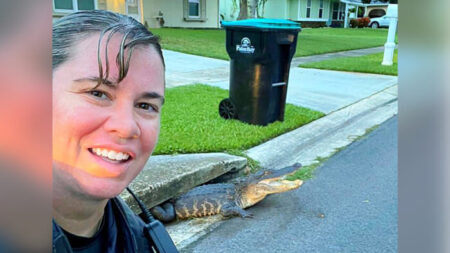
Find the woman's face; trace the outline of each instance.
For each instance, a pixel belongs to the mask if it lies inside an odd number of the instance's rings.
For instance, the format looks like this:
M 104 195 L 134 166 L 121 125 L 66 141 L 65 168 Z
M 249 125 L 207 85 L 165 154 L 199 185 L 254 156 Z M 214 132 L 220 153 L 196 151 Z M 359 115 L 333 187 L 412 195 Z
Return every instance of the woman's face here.
M 69 59 L 53 71 L 53 164 L 55 187 L 61 187 L 99 199 L 111 198 L 119 194 L 140 172 L 151 154 L 157 142 L 160 124 L 160 113 L 163 102 L 164 90 L 164 71 L 161 58 L 152 46 L 139 46 L 134 49 L 130 62 L 128 75 L 118 84 L 119 71 L 116 65 L 116 58 L 122 35 L 114 35 L 108 45 L 108 52 L 110 73 L 107 81 L 96 88 L 99 72 L 97 57 L 98 33 L 83 40 L 75 46 Z M 104 52 L 105 43 L 102 42 L 101 51 L 103 70 L 106 66 Z

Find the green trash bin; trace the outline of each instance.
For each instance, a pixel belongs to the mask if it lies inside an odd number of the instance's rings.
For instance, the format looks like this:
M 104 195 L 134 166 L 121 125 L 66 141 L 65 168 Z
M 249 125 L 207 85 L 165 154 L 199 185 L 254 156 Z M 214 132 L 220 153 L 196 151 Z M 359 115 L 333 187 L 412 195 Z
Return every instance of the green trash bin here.
M 226 28 L 226 48 L 230 58 L 230 78 L 229 97 L 221 101 L 219 105 L 219 115 L 227 119 L 238 119 L 246 123 L 264 126 L 275 121 L 283 121 L 288 83 L 290 64 L 296 49 L 298 31 L 301 31 L 300 24 L 292 21 L 276 19 L 249 19 L 240 21 L 222 22 L 222 26 Z

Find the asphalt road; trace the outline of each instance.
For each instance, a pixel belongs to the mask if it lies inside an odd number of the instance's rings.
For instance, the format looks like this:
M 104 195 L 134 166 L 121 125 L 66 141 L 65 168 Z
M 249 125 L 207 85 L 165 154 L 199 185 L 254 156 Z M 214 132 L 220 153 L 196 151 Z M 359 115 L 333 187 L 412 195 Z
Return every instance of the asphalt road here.
M 332 157 L 317 169 L 315 178 L 304 183 L 302 187 L 294 191 L 276 195 L 272 195 L 248 210 L 254 214 L 254 219 L 244 219 L 237 217 L 226 221 L 215 230 L 186 248 L 181 252 L 246 252 L 322 252 L 397 252 L 397 132 L 398 118 L 394 117 L 384 123 L 377 129 Z

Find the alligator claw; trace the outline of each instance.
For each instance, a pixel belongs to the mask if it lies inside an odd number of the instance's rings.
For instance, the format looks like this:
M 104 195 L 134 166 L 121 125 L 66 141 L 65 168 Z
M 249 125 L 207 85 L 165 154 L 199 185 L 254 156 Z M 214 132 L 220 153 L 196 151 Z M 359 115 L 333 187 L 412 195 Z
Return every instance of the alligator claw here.
M 252 213 L 244 211 L 245 210 L 241 210 L 240 214 L 242 218 L 254 218 L 254 215 Z
M 254 215 L 250 213 L 244 216 L 242 217 L 247 218 L 254 218 Z

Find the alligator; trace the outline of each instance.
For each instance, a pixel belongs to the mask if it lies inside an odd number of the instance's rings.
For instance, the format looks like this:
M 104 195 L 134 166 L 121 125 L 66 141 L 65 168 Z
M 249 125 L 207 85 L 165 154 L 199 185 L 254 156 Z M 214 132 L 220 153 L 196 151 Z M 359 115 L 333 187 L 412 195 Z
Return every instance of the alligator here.
M 263 170 L 240 180 L 234 183 L 228 183 L 208 184 L 196 187 L 179 197 L 167 202 L 160 206 L 156 206 L 150 209 L 155 218 L 165 223 L 178 219 L 185 219 L 220 214 L 226 217 L 239 216 L 245 218 L 250 218 L 254 216 L 243 209 L 254 205 L 264 199 L 267 195 L 271 194 L 284 192 L 299 188 L 303 184 L 303 180 L 298 180 L 290 181 L 285 179 L 285 177 L 294 173 L 301 168 L 301 163 L 296 163 L 292 165 L 278 170 L 271 169 Z

